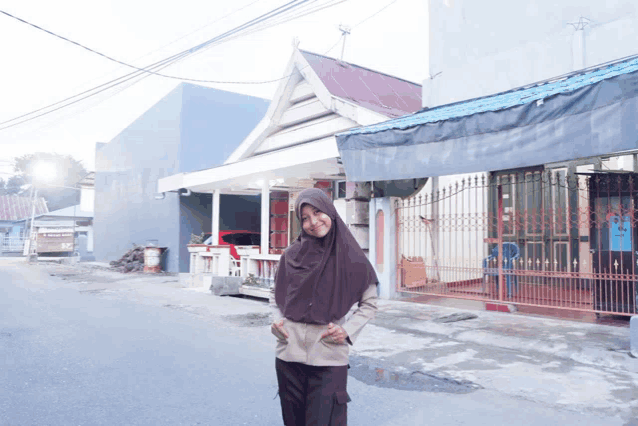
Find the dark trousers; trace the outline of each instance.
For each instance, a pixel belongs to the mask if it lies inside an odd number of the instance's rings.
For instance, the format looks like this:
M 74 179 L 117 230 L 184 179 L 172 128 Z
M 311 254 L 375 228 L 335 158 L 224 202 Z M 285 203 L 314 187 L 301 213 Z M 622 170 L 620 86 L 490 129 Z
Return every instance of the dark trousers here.
M 347 403 L 350 399 L 346 391 L 348 366 L 326 367 L 320 367 L 291 362 L 286 362 L 276 358 L 276 369 L 283 420 L 285 426 L 347 426 Z

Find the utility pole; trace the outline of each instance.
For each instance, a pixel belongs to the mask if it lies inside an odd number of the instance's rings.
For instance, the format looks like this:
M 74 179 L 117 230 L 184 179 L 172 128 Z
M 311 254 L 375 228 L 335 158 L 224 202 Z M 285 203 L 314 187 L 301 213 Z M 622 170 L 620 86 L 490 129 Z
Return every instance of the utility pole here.
M 343 61 L 344 52 L 345 48 L 346 38 L 351 32 L 351 28 L 346 26 L 340 25 L 339 27 L 339 31 L 343 32 L 342 33 L 343 40 L 341 56 L 340 60 Z
M 76 245 L 76 236 L 75 238 L 76 231 L 75 233 L 76 225 L 76 205 L 74 202 L 73 211 L 73 232 L 72 230 L 73 235 L 73 239 L 72 258 L 75 257 Z
M 573 35 L 572 46 L 572 53 L 573 65 L 572 67 L 574 71 L 584 69 L 586 66 L 585 36 L 584 29 L 592 22 L 587 18 L 581 16 L 577 22 L 571 22 L 567 24 L 573 26 L 575 31 Z
M 32 246 L 33 242 L 33 235 L 34 220 L 36 208 L 37 192 L 38 192 L 32 182 L 32 211 L 30 225 L 28 244 L 27 260 L 30 261 L 31 259 L 31 254 L 34 250 L 35 246 Z

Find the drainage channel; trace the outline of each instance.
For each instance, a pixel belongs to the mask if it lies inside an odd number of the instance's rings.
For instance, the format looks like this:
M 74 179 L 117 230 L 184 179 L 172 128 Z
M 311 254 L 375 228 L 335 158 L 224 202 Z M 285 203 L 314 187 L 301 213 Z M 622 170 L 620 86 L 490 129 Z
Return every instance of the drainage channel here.
M 464 380 L 459 380 L 434 373 L 418 371 L 406 372 L 400 371 L 396 368 L 385 366 L 377 360 L 364 357 L 355 356 L 351 356 L 349 375 L 354 378 L 368 385 L 386 388 L 401 390 L 433 392 L 439 392 L 461 394 L 470 393 L 482 388 L 481 386 L 472 382 Z

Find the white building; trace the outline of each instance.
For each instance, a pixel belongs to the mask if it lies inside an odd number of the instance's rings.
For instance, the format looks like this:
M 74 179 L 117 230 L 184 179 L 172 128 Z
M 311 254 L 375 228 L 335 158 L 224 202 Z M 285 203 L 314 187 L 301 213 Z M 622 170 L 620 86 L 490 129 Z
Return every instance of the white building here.
M 505 2 L 500 0 L 475 1 L 469 0 L 429 0 L 429 78 L 423 81 L 423 106 L 433 107 L 491 95 L 560 76 L 589 67 L 624 58 L 638 53 L 638 3 L 631 0 L 607 2 L 587 0 L 526 0 Z
M 635 89 L 638 80 L 637 3 L 628 1 L 607 2 L 571 1 L 474 2 L 462 0 L 430 0 L 430 77 L 423 84 L 423 111 L 383 123 L 343 132 L 336 137 L 348 178 L 356 182 L 431 177 L 422 192 L 394 207 L 391 200 L 373 200 L 372 213 L 396 214 L 399 227 L 397 258 L 388 261 L 399 265 L 399 287 L 413 286 L 413 292 L 500 301 L 508 295 L 484 284 L 496 275 L 509 289 L 520 283 L 522 290 L 513 292 L 514 303 L 557 306 L 596 312 L 630 313 L 638 306 L 634 252 L 638 235 L 633 215 L 638 189 L 638 93 Z M 504 273 L 491 255 L 505 250 L 504 242 L 513 249 L 511 262 Z

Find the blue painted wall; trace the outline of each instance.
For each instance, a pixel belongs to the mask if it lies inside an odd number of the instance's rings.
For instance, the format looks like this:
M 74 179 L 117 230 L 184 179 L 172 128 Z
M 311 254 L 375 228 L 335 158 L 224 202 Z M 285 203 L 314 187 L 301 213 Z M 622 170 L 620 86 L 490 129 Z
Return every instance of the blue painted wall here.
M 167 193 L 164 200 L 154 199 L 158 179 L 179 172 L 178 160 L 180 139 L 179 125 L 181 112 L 182 85 L 181 84 L 107 144 L 100 144 L 96 147 L 95 210 L 94 230 L 95 234 L 94 255 L 98 261 L 109 261 L 118 259 L 135 244 L 143 245 L 150 239 L 157 240 L 160 246 L 169 248 L 165 261 L 167 270 L 178 271 L 178 232 L 179 199 L 177 193 Z
M 206 169 L 223 164 L 236 148 L 249 134 L 264 116 L 270 102 L 260 98 L 187 84 L 183 84 L 183 103 L 181 120 L 180 172 L 187 172 Z
M 222 164 L 230 153 L 238 146 L 263 117 L 268 105 L 266 100 L 188 84 L 182 83 L 107 144 L 96 144 L 95 242 L 94 255 L 98 261 L 109 261 L 118 259 L 135 244 L 145 244 L 147 240 L 158 240 L 159 245 L 168 248 L 165 260 L 166 269 L 170 272 L 187 272 L 188 266 L 187 243 L 192 233 L 210 232 L 211 203 L 210 195 L 183 197 L 175 193 L 166 193 L 163 200 L 155 200 L 158 179 L 177 173 L 207 168 Z
M 18 237 L 22 236 L 24 237 L 26 233 L 26 225 L 23 221 L 18 223 L 14 223 L 10 231 L 9 232 L 9 236 L 12 237 Z M 1 223 L 0 223 L 1 226 L 3 224 Z

